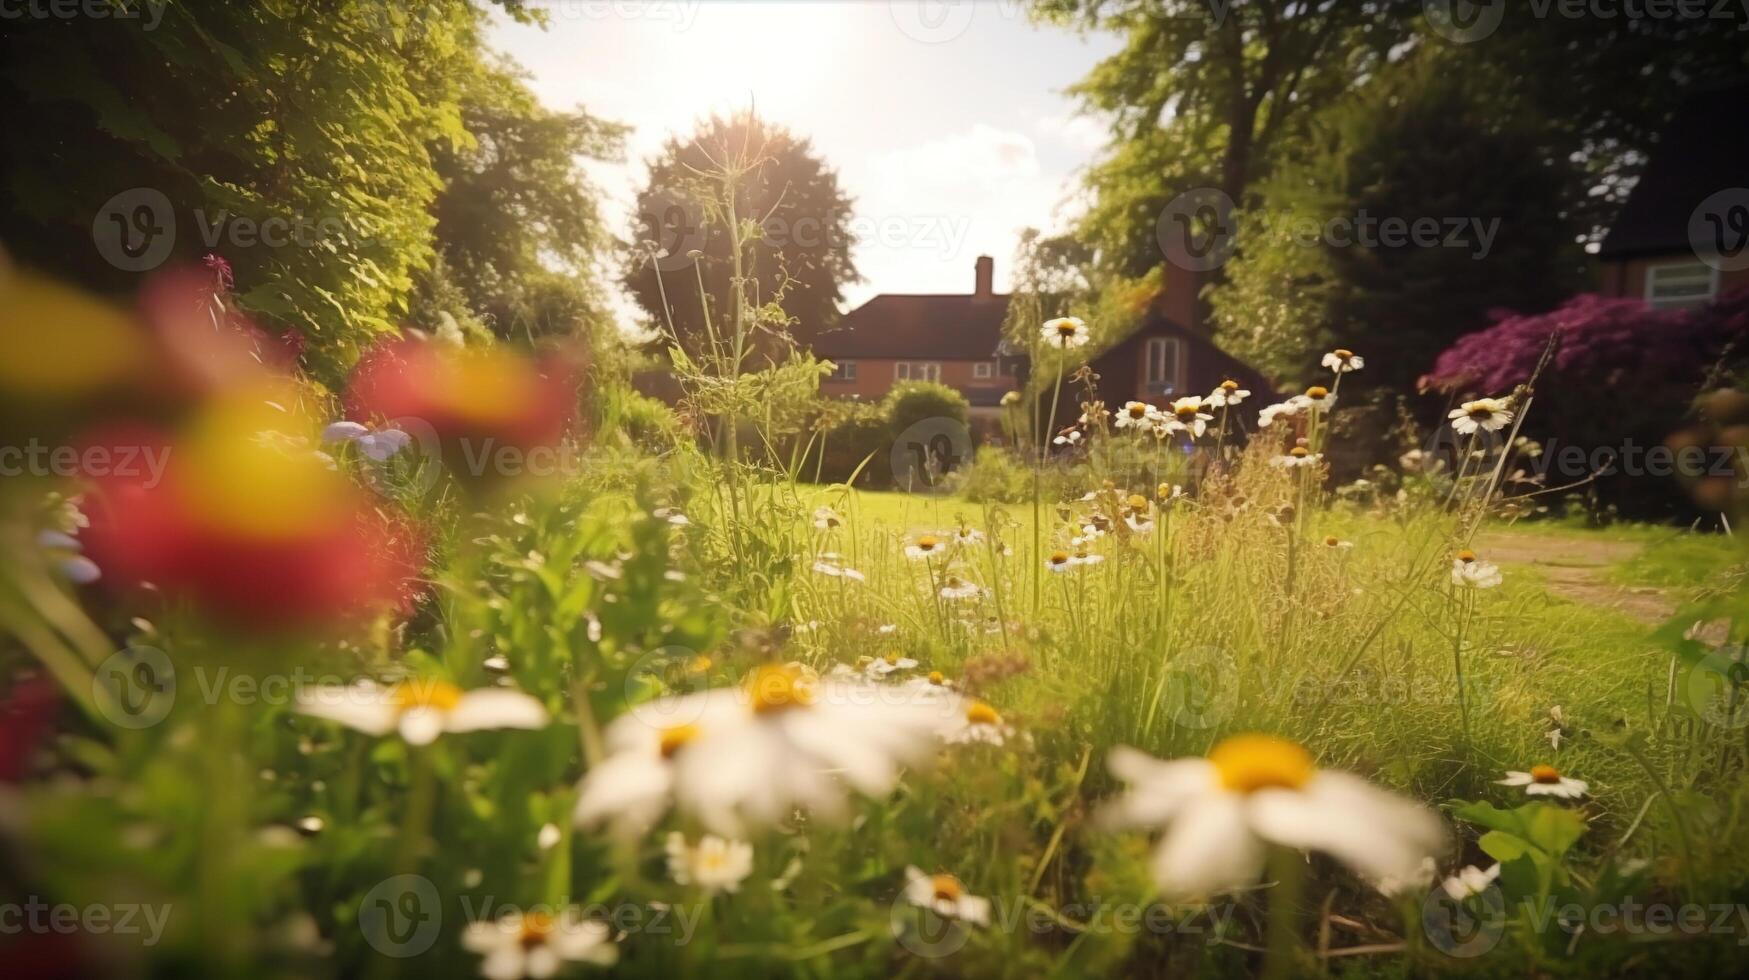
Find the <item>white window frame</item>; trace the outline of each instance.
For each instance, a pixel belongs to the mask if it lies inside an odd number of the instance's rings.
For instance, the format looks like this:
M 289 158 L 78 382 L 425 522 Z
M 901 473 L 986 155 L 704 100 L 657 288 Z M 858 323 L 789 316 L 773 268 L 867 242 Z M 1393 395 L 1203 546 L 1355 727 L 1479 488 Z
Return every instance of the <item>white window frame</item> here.
M 914 380 L 940 382 L 941 362 L 931 361 L 897 361 L 894 366 L 894 376 L 897 381 Z
M 973 378 L 976 380 L 989 380 L 993 377 L 994 371 L 994 366 L 992 362 L 986 361 L 974 362 L 973 369 Z
M 1704 306 L 1716 300 L 1719 288 L 1719 270 L 1699 260 L 1683 260 L 1648 265 L 1645 274 L 1644 298 L 1648 305 L 1657 310 Z M 1658 296 L 1658 273 L 1679 270 L 1689 272 L 1705 271 L 1707 278 L 1707 291 L 1704 296 L 1682 297 L 1662 297 Z
M 857 381 L 857 362 L 853 360 L 834 361 L 835 371 L 827 378 L 831 383 L 851 383 Z
M 1143 347 L 1143 381 L 1148 394 L 1177 394 L 1182 387 L 1184 367 L 1183 362 L 1183 345 L 1178 337 L 1153 337 L 1146 340 Z M 1164 352 L 1169 348 L 1173 351 L 1171 362 L 1172 374 L 1169 378 L 1156 376 L 1156 360 L 1164 360 Z M 1156 350 L 1163 352 L 1157 358 Z

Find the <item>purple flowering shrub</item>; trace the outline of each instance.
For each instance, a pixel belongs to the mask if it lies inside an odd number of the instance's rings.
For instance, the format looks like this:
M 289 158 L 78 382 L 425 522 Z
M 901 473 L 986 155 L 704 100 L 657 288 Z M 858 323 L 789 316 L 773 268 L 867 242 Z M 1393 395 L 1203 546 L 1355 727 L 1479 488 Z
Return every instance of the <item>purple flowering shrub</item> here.
M 1738 380 L 1725 371 L 1713 378 L 1724 357 L 1742 362 L 1749 333 L 1749 289 L 1739 289 L 1702 309 L 1653 311 L 1642 300 L 1580 295 L 1549 313 L 1534 315 L 1502 313 L 1490 327 L 1465 336 L 1439 356 L 1421 386 L 1456 399 L 1507 395 L 1530 378 L 1552 335 L 1560 338 L 1554 359 L 1537 383 L 1537 398 L 1525 423 L 1525 434 L 1563 446 L 1602 447 L 1626 454 L 1662 443 L 1683 423 L 1701 389 Z M 1662 481 L 1637 479 L 1619 471 L 1597 479 L 1599 497 L 1643 517 L 1668 510 L 1681 496 Z M 1579 479 L 1583 473 L 1562 473 L 1551 484 Z
M 1562 399 L 1589 401 L 1632 393 L 1637 397 L 1656 394 L 1677 395 L 1682 388 L 1691 396 L 1729 340 L 1749 329 L 1749 290 L 1737 290 L 1709 307 L 1695 310 L 1652 311 L 1642 300 L 1583 294 L 1547 314 L 1532 315 L 1502 314 L 1493 326 L 1465 336 L 1439 356 L 1423 386 L 1453 394 L 1502 395 L 1529 379 L 1552 333 L 1560 336 L 1556 356 L 1540 387 Z M 1679 414 L 1688 399 L 1666 407 Z

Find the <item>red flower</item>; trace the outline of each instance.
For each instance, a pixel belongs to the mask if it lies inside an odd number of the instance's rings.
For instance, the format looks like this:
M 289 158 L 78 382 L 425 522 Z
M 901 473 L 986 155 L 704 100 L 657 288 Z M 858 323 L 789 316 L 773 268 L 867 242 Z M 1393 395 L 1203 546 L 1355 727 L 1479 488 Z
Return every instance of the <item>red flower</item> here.
M 421 422 L 441 441 L 452 466 L 467 457 L 477 461 L 500 448 L 526 449 L 555 445 L 563 438 L 575 415 L 577 380 L 571 366 L 553 355 L 538 361 L 501 349 L 461 349 L 433 343 L 400 341 L 375 349 L 360 362 L 349 384 L 345 402 L 350 416 L 360 422 L 384 421 L 405 429 L 418 429 Z
M 167 594 L 192 601 L 210 615 L 231 625 L 267 631 L 313 627 L 383 608 L 407 607 L 423 548 L 417 533 L 371 508 L 369 500 L 314 451 L 308 438 L 264 426 L 269 411 L 233 399 L 204 413 L 186 436 L 174 441 L 153 430 L 114 431 L 90 443 L 110 447 L 111 471 L 97 476 L 88 509 L 91 525 L 83 539 L 108 580 L 122 585 L 150 583 Z

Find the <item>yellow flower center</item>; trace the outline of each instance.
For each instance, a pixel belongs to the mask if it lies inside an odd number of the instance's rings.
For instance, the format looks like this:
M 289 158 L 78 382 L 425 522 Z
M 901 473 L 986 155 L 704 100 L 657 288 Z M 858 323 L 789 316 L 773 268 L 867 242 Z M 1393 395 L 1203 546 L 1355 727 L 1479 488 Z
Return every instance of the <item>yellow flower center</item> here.
M 1230 380 L 1225 380 L 1219 385 L 1222 389 L 1228 392 L 1238 391 L 1239 385 L 1236 381 Z
M 932 551 L 938 546 L 939 542 L 934 536 L 924 535 L 917 540 L 917 546 L 920 550 L 927 551 Z
M 1296 458 L 1304 458 L 1310 455 L 1309 451 L 1306 447 L 1300 446 L 1296 446 L 1290 451 L 1290 455 Z
M 666 759 L 671 758 L 684 746 L 695 740 L 701 730 L 694 724 L 683 724 L 666 728 L 661 732 L 659 744 L 661 756 Z
M 1341 543 L 1338 538 L 1334 536 L 1327 536 L 1324 540 L 1325 545 L 1332 548 L 1337 546 Z
M 810 705 L 813 699 L 812 687 L 799 668 L 787 665 L 767 665 L 757 668 L 751 675 L 748 682 L 753 711 L 757 714 L 767 714 Z
M 1181 418 L 1193 418 L 1199 411 L 1199 406 L 1186 405 L 1175 407 L 1175 413 Z
M 1056 330 L 1060 337 L 1067 338 L 1073 337 L 1077 332 L 1077 327 L 1072 321 L 1063 321 L 1057 325 Z
M 1128 506 L 1134 510 L 1142 510 L 1146 508 L 1148 504 L 1146 498 L 1138 494 L 1132 494 L 1127 499 Z
M 396 685 L 394 689 L 394 699 L 401 712 L 419 708 L 430 708 L 445 712 L 454 710 L 462 696 L 462 690 L 455 685 L 444 681 L 424 680 L 415 680 Z
M 1468 549 L 1457 551 L 1456 558 L 1466 564 L 1474 563 L 1477 559 L 1476 553 Z
M 1338 348 L 1334 351 L 1335 355 L 1340 359 L 1344 361 L 1350 360 L 1354 355 L 1352 351 Z
M 897 666 L 896 665 L 899 659 L 898 653 L 890 652 L 883 656 L 883 660 L 889 665 Z
M 1314 400 L 1320 400 L 1326 398 L 1329 394 L 1328 389 L 1322 386 L 1310 386 L 1306 392 L 1306 396 Z
M 1470 409 L 1468 413 L 1471 419 L 1480 420 L 1486 420 L 1492 417 L 1493 411 L 1489 406 L 1479 405 Z
M 1050 563 L 1054 565 L 1059 565 L 1067 563 L 1071 557 L 1066 552 L 1058 551 L 1052 554 L 1049 559 Z
M 955 876 L 945 874 L 933 875 L 931 881 L 934 898 L 939 901 L 957 902 L 963 893 L 963 887 Z
M 1138 420 L 1146 416 L 1146 406 L 1139 404 L 1131 405 L 1128 410 L 1129 416 Z
M 1531 767 L 1530 774 L 1533 781 L 1540 784 L 1554 784 L 1559 782 L 1561 778 L 1560 774 L 1553 766 L 1542 764 Z
M 518 942 L 525 947 L 545 944 L 555 925 L 554 917 L 548 913 L 538 912 L 529 912 L 522 917 Z
M 931 671 L 928 675 L 928 680 L 930 684 L 938 686 L 943 685 L 945 681 L 944 675 L 939 671 Z
M 1231 792 L 1248 793 L 1267 788 L 1301 789 L 1316 771 L 1310 753 L 1297 744 L 1271 736 L 1256 734 L 1232 736 L 1216 745 L 1209 755 L 1223 786 Z
M 985 702 L 975 701 L 967 708 L 966 719 L 971 724 L 996 725 L 999 721 L 999 716 L 995 709 Z

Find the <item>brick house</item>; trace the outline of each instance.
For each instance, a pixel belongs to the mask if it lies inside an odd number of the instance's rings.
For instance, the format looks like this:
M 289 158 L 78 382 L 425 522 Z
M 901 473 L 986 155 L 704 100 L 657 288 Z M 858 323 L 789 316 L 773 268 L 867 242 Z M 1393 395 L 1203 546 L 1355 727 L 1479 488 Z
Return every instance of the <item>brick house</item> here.
M 1732 289 L 1749 286 L 1749 268 L 1721 269 L 1719 261 L 1704 262 L 1698 252 L 1708 247 L 1730 257 L 1749 247 L 1749 127 L 1728 122 L 1749 110 L 1749 85 L 1739 84 L 1696 94 L 1678 110 L 1652 150 L 1648 164 L 1598 251 L 1600 293 L 1610 297 L 1640 297 L 1656 308 L 1703 306 Z
M 815 355 L 833 362 L 838 369 L 821 384 L 824 395 L 878 401 L 898 382 L 915 379 L 937 381 L 959 390 L 968 400 L 975 426 L 987 432 L 994 430 L 1002 395 L 1023 385 L 1028 373 L 1027 357 L 1006 354 L 1001 331 L 1010 297 L 993 292 L 993 259 L 983 255 L 976 260 L 973 290 L 968 294 L 880 294 L 844 316 L 836 328 L 819 334 L 812 346 Z M 1170 398 L 1207 393 L 1228 377 L 1238 380 L 1264 398 L 1272 390 L 1262 376 L 1215 346 L 1203 330 L 1206 318 L 1199 292 L 1203 277 L 1168 264 L 1163 292 L 1153 300 L 1141 324 L 1131 334 L 1094 356 L 1091 364 L 1101 377 L 1100 394 L 1109 406 L 1136 399 L 1164 406 Z

